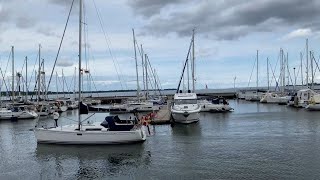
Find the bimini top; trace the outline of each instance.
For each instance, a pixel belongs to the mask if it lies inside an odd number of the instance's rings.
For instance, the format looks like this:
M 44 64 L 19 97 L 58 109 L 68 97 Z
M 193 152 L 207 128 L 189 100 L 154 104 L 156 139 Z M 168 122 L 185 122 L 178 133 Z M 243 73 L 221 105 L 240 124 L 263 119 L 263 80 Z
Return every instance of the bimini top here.
M 174 99 L 197 99 L 197 97 L 196 93 L 177 93 L 174 95 Z

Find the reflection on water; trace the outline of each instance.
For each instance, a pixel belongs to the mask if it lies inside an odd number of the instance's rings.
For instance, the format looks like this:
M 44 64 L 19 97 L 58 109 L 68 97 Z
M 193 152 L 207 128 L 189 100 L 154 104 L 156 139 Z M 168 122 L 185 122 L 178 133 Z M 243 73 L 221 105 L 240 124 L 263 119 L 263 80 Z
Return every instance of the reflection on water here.
M 110 146 L 79 146 L 71 145 L 73 146 L 52 145 L 38 144 L 36 151 L 37 160 L 40 164 L 44 164 L 48 166 L 40 173 L 48 177 L 48 173 L 54 177 L 56 174 L 60 178 L 64 177 L 93 178 L 103 178 L 121 174 L 126 175 L 135 174 L 138 167 L 148 166 L 150 162 L 151 153 L 144 150 L 144 144 L 138 144 Z M 70 172 L 70 167 L 74 171 Z M 48 169 L 52 170 L 49 172 L 46 170 Z
M 199 122 L 194 124 L 186 125 L 177 124 L 173 127 L 166 125 L 150 126 L 151 134 L 143 144 L 138 144 L 115 146 L 87 146 L 45 145 L 37 144 L 33 131 L 29 130 L 34 127 L 36 120 L 0 121 L 0 179 L 19 179 L 23 178 L 32 179 L 319 179 L 320 175 L 320 112 L 310 112 L 303 109 L 296 109 L 284 106 L 243 101 L 228 101 L 235 110 L 229 113 L 201 113 Z M 75 123 L 77 119 L 77 110 L 62 113 L 59 120 L 59 125 Z M 90 121 L 102 122 L 109 113 L 98 113 L 91 117 Z M 53 125 L 53 118 L 49 116 L 40 118 L 38 122 Z M 83 115 L 83 119 L 89 116 Z

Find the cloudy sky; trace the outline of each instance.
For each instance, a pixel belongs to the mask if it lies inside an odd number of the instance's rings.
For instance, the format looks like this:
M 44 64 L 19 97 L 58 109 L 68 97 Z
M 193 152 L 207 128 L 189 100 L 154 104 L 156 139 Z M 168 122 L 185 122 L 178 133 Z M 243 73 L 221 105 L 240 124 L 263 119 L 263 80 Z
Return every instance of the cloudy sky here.
M 176 88 L 182 69 L 182 64 L 186 56 L 192 33 L 192 29 L 196 29 L 195 45 L 196 59 L 196 89 L 204 89 L 206 84 L 209 88 L 225 88 L 232 87 L 236 75 L 236 86 L 247 87 L 253 70 L 250 86 L 255 86 L 256 71 L 253 67 L 256 57 L 256 51 L 259 50 L 259 84 L 267 86 L 267 59 L 268 57 L 275 77 L 279 77 L 279 51 L 282 47 L 289 57 L 289 66 L 292 76 L 294 66 L 297 74 L 300 64 L 300 52 L 302 52 L 305 66 L 305 40 L 309 37 L 309 50 L 314 51 L 315 59 L 319 60 L 318 42 L 320 37 L 319 28 L 320 1 L 314 0 L 303 1 L 299 0 L 254 0 L 250 1 L 240 0 L 191 0 L 187 1 L 179 0 L 119 0 L 115 1 L 95 0 L 84 0 L 85 5 L 85 35 L 86 42 L 83 43 L 87 50 L 83 52 L 84 59 L 83 63 L 90 71 L 95 85 L 91 85 L 91 90 L 95 87 L 100 90 L 131 89 L 136 89 L 134 55 L 132 39 L 132 28 L 135 29 L 138 45 L 143 44 L 144 49 L 148 56 L 159 77 L 163 88 Z M 8 85 L 11 72 L 10 50 L 11 46 L 15 47 L 15 71 L 25 71 L 24 58 L 28 56 L 28 79 L 31 79 L 30 86 L 34 85 L 34 76 L 33 72 L 38 55 L 38 47 L 41 43 L 41 56 L 45 61 L 45 70 L 48 77 L 51 73 L 72 0 L 1 0 L 0 5 L 0 61 L 2 73 L 6 78 Z M 73 88 L 73 79 L 75 68 L 78 64 L 78 0 L 76 0 L 73 8 L 54 74 L 58 73 L 60 81 L 63 69 L 69 88 Z M 54 75 L 50 89 L 62 88 L 61 81 L 57 86 Z M 139 61 L 139 75 L 141 80 L 141 61 Z M 297 78 L 297 83 L 302 83 L 300 74 Z M 89 79 L 85 76 L 84 83 Z M 304 75 L 306 70 L 304 66 Z

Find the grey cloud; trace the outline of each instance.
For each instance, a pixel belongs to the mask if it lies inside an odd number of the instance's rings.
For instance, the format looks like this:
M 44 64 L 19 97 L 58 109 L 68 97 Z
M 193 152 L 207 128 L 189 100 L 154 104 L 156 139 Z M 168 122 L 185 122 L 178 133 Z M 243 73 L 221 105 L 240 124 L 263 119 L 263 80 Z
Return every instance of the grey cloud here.
M 255 32 L 264 32 L 275 31 L 279 29 L 288 27 L 295 28 L 306 28 L 310 27 L 314 30 L 318 30 L 320 26 L 318 19 L 320 12 L 317 8 L 320 4 L 320 1 L 315 0 L 311 0 L 307 2 L 299 0 L 251 0 L 253 1 L 235 0 L 228 1 L 220 0 L 213 1 L 203 0 L 194 0 L 187 3 L 181 3 L 179 0 L 161 3 L 161 1 L 147 1 L 150 3 L 144 3 L 148 0 L 137 0 L 129 4 L 135 11 L 148 18 L 144 30 L 144 34 L 152 34 L 158 36 L 175 33 L 181 36 L 190 36 L 192 28 L 196 27 L 198 34 L 221 40 L 231 40 L 239 38 Z M 169 3 L 175 8 L 167 8 Z
M 37 32 L 46 36 L 59 37 L 61 37 L 57 35 L 53 30 L 53 28 L 45 27 L 39 27 L 37 30 Z
M 160 10 L 164 7 L 171 4 L 175 4 L 185 2 L 182 0 L 128 0 L 128 4 L 133 8 L 134 12 L 145 17 L 149 17 L 154 15 L 155 14 L 160 13 Z
M 23 29 L 30 28 L 34 26 L 36 22 L 36 19 L 32 17 L 28 14 L 26 14 L 24 10 L 19 10 L 16 6 L 15 1 L 9 1 L 5 2 L 2 2 L 0 5 L 1 5 L 0 12 L 0 26 L 3 26 L 10 23 L 14 24 L 17 27 Z
M 72 0 L 48 0 L 49 2 L 50 3 L 62 6 L 67 7 L 69 8 L 72 2 Z
M 19 28 L 24 29 L 32 27 L 35 25 L 35 20 L 33 18 L 26 16 L 19 16 L 21 17 L 17 17 L 15 20 L 16 26 Z

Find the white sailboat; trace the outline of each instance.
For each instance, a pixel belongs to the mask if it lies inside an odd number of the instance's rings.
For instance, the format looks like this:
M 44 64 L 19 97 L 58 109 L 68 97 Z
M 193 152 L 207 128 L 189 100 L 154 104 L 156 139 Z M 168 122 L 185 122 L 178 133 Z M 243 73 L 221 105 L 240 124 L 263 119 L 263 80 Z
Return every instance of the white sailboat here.
M 177 123 L 188 124 L 196 122 L 198 122 L 200 117 L 201 106 L 199 105 L 197 100 L 197 96 L 195 92 L 195 88 L 194 67 L 194 57 L 195 59 L 194 52 L 194 30 L 187 57 L 187 60 L 185 61 L 183 70 L 177 90 L 177 92 L 174 96 L 174 101 L 171 107 L 171 113 L 173 121 Z M 193 91 L 192 93 L 189 89 L 187 93 L 182 93 L 181 89 L 179 92 L 180 85 L 182 80 L 184 76 L 184 71 L 187 65 L 187 71 L 189 71 L 188 60 L 189 55 L 191 50 L 191 45 L 192 47 L 192 85 Z M 188 88 L 189 86 L 189 81 L 188 83 Z M 188 76 L 189 78 L 189 74 L 188 72 Z
M 289 75 L 288 60 L 288 55 L 287 57 L 285 56 L 282 47 L 280 50 L 280 79 L 281 91 L 279 92 L 268 92 L 264 94 L 260 101 L 262 103 L 274 103 L 282 105 L 287 105 L 287 104 L 291 98 L 291 96 L 286 95 L 285 90 L 286 85 L 285 80 L 285 73 L 287 70 Z
M 82 124 L 81 119 L 81 110 L 83 105 L 81 101 L 81 50 L 82 12 L 82 0 L 80 0 L 79 30 L 79 79 L 78 83 L 79 87 L 79 107 L 78 124 L 69 125 L 60 127 L 55 127 L 51 128 L 45 127 L 36 127 L 34 130 L 36 139 L 38 143 L 68 144 L 114 144 L 125 143 L 142 142 L 146 140 L 146 134 L 142 129 L 140 124 L 134 124 L 138 120 L 132 121 L 127 121 L 123 122 L 116 116 L 108 116 L 103 123 Z
M 291 98 L 291 96 L 282 96 L 276 93 L 272 92 L 267 92 L 267 94 L 266 92 L 262 98 L 261 98 L 260 102 L 263 103 L 271 103 L 282 104 L 286 105 L 289 101 Z
M 14 81 L 15 77 L 14 68 L 14 47 L 13 45 L 11 49 L 12 57 L 12 101 L 13 103 L 8 106 L 8 107 L 0 109 L 0 120 L 7 120 L 12 119 L 10 120 L 25 119 L 30 119 L 37 118 L 38 116 L 38 114 L 34 111 L 31 109 L 26 108 L 26 106 L 19 105 L 15 105 L 15 92 Z
M 38 115 L 35 111 L 27 109 L 25 106 L 14 106 L 11 108 L 1 108 L 0 111 L 0 120 L 4 120 L 25 119 L 33 119 L 38 117 Z

